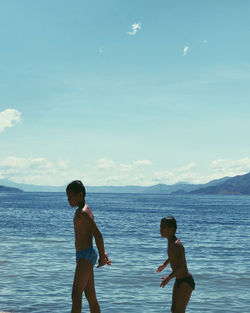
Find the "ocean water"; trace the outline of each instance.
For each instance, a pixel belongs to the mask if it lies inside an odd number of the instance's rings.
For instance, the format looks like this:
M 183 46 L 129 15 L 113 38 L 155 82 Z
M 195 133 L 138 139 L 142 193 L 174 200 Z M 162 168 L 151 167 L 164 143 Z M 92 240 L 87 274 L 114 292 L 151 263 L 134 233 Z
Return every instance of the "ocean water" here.
M 95 279 L 98 298 L 103 313 L 156 313 L 170 312 L 173 280 L 163 289 L 159 287 L 161 281 L 160 277 L 169 273 L 170 267 L 161 273 L 156 273 L 156 269 L 166 258 L 167 240 L 160 237 L 159 228 L 161 218 L 168 215 L 176 216 L 178 226 L 177 235 L 185 246 L 188 267 L 196 282 L 196 288 L 188 305 L 187 312 L 236 313 L 250 313 L 250 299 L 249 295 L 250 281 L 250 196 L 183 196 L 124 194 L 88 194 L 86 200 L 94 212 L 96 221 L 104 236 L 105 247 L 113 261 L 112 266 L 95 269 Z M 62 313 L 71 311 L 71 290 L 75 266 L 73 219 L 74 209 L 69 207 L 64 193 L 32 193 L 6 194 L 0 193 L 0 310 L 18 313 L 46 313 L 51 312 Z M 83 304 L 83 312 L 89 312 L 85 298 Z

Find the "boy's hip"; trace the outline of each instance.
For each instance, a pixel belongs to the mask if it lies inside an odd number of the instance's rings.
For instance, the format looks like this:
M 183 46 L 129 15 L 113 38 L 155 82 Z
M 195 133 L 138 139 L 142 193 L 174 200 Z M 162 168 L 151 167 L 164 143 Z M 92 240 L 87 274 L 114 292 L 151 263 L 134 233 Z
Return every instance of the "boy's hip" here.
M 95 249 L 94 250 L 93 246 L 92 246 L 85 249 L 78 251 L 76 251 L 76 262 L 78 262 L 78 260 L 82 258 L 88 261 L 94 266 L 96 264 L 97 258 L 97 253 Z

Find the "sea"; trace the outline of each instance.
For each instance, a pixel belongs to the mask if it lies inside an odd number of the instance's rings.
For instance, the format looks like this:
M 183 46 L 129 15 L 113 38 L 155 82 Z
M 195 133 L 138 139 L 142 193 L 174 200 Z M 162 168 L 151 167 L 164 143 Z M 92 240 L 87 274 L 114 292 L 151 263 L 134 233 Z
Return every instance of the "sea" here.
M 177 236 L 182 242 L 185 248 L 188 267 L 196 282 L 196 287 L 191 296 L 186 312 L 235 313 L 250 313 L 250 196 L 224 195 L 191 195 L 113 194 L 89 193 L 86 199 L 95 216 L 95 220 L 104 237 L 105 248 L 113 262 L 112 267 L 95 268 L 95 280 L 97 295 L 103 313 L 161 313 L 170 312 L 174 279 L 164 288 L 160 288 L 161 277 L 169 274 L 171 269 L 167 267 L 162 273 L 156 273 L 156 269 L 167 257 L 167 240 L 160 236 L 160 222 L 163 217 L 174 216 L 178 222 Z M 71 309 L 71 291 L 75 267 L 75 258 L 73 224 L 74 209 L 70 208 L 65 193 L 0 193 L 0 311 L 19 313 L 69 313 Z M 82 312 L 89 312 L 87 302 L 84 296 Z

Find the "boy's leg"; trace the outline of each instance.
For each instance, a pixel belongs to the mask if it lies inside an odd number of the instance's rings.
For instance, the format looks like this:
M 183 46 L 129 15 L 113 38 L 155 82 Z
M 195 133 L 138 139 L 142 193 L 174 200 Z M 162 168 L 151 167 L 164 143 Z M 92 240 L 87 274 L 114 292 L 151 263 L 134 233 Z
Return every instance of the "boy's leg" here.
M 82 294 L 88 282 L 92 268 L 93 268 L 92 264 L 88 261 L 82 258 L 80 259 L 79 259 L 77 264 L 76 267 L 74 281 L 72 291 L 72 308 L 71 313 L 81 313 L 82 305 Z
M 191 294 L 193 290 L 191 286 L 187 283 L 186 282 L 182 282 L 176 291 L 175 304 L 174 313 L 185 313 L 186 308 L 191 296 Z
M 178 284 L 174 283 L 172 295 L 172 299 L 171 312 L 173 313 L 175 312 L 176 302 L 177 289 L 177 285 Z
M 94 273 L 93 268 L 92 268 L 87 285 L 86 286 L 84 292 L 85 290 L 85 295 L 88 301 L 90 309 L 90 313 L 98 313 L 102 312 L 100 310 L 99 304 L 97 300 L 95 289 L 94 278 Z

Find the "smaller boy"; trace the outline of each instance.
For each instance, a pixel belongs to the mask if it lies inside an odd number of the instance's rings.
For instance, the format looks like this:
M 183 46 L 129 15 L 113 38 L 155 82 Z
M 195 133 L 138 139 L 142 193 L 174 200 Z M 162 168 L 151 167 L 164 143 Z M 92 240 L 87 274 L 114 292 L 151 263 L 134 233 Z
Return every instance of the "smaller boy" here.
M 81 313 L 82 307 L 82 294 L 84 292 L 89 304 L 90 310 L 91 313 L 100 313 L 101 311 L 96 297 L 93 268 L 97 260 L 97 255 L 92 242 L 94 237 L 99 254 L 98 267 L 104 266 L 106 264 L 111 265 L 111 259 L 110 261 L 106 252 L 105 253 L 103 238 L 101 233 L 94 221 L 94 216 L 91 210 L 85 201 L 85 188 L 81 181 L 75 180 L 68 185 L 66 189 L 69 204 L 73 207 L 77 207 L 74 217 L 75 246 L 76 250 L 76 263 L 77 261 L 72 292 L 72 308 L 71 313 Z
M 192 291 L 195 289 L 195 283 L 192 276 L 189 272 L 187 267 L 184 247 L 179 239 L 175 235 L 177 227 L 176 219 L 171 216 L 161 219 L 160 230 L 162 237 L 167 238 L 168 242 L 168 258 L 163 264 L 158 267 L 157 272 L 161 272 L 170 263 L 172 269 L 172 273 L 165 277 L 161 277 L 162 281 L 160 287 L 164 288 L 172 278 L 176 277 L 175 283 L 173 289 L 172 300 L 171 313 L 185 313 L 186 308 L 191 296 Z

